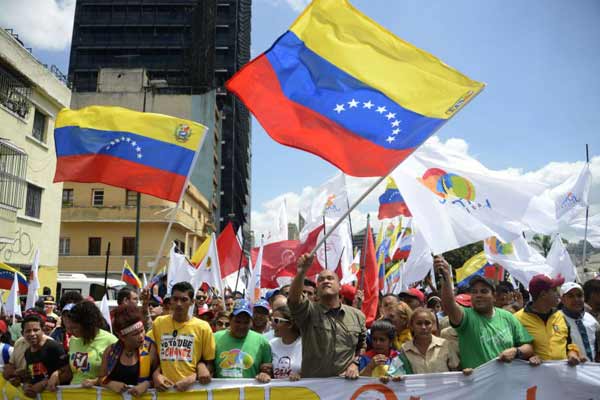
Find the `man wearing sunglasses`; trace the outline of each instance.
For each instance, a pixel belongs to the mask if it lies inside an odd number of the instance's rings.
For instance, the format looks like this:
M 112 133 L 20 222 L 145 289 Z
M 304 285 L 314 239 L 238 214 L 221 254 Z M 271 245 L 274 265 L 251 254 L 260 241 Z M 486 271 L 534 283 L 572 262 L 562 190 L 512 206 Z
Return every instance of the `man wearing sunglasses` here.
M 207 300 L 207 295 L 205 291 L 201 288 L 199 289 L 198 289 L 195 296 L 194 305 L 195 309 L 194 310 L 194 315 L 198 315 L 199 311 L 208 309 Z

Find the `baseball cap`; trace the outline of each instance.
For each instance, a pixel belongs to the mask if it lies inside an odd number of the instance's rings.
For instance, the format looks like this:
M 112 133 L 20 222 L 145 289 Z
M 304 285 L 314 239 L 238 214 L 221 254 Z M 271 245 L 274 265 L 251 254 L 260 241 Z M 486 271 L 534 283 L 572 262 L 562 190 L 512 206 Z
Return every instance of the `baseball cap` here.
M 460 305 L 464 307 L 470 307 L 472 306 L 471 299 L 471 295 L 466 293 L 462 293 L 464 294 L 460 294 L 455 297 L 455 301 Z
M 261 299 L 254 304 L 253 308 L 261 307 L 267 310 L 268 311 L 270 310 L 270 306 L 267 300 Z
M 480 282 L 485 284 L 490 287 L 494 292 L 495 290 L 495 286 L 493 282 L 489 279 L 483 276 L 479 275 L 475 275 L 474 277 L 470 279 L 469 284 L 469 288 L 472 288 L 475 284 Z
M 561 286 L 564 282 L 564 278 L 560 275 L 557 276 L 557 278 L 553 279 L 546 275 L 542 274 L 538 274 L 533 277 L 530 281 L 529 286 L 529 290 L 530 294 L 534 297 L 543 291 L 552 289 Z
M 580 290 L 583 294 L 583 290 L 582 286 L 577 283 L 573 282 L 566 282 L 561 286 L 559 291 L 561 296 L 562 296 L 574 289 Z
M 199 308 L 197 311 L 198 316 L 202 316 L 203 315 L 208 314 L 209 318 L 210 318 L 214 317 L 214 313 L 211 309 L 207 307 L 208 308 Z
M 339 294 L 345 299 L 350 302 L 354 301 L 354 300 L 356 293 L 357 288 L 349 284 L 343 284 L 345 285 L 341 285 Z
M 265 299 L 268 301 L 275 295 L 280 293 L 280 290 L 278 289 L 272 289 L 274 290 L 267 291 L 265 295 Z
M 243 299 L 239 299 L 234 302 L 234 304 L 232 314 L 234 316 L 236 316 L 242 313 L 247 313 L 250 317 L 254 317 L 253 316 L 251 305 L 247 300 Z
M 406 296 L 417 298 L 421 303 L 425 303 L 426 302 L 426 298 L 424 293 L 420 290 L 416 288 L 411 288 L 407 290 L 400 293 L 406 295 L 408 295 Z

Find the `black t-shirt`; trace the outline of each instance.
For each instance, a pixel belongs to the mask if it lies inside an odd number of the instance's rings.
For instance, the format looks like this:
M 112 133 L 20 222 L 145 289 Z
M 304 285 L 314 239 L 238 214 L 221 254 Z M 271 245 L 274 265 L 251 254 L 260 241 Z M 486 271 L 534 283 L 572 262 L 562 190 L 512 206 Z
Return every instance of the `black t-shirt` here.
M 68 364 L 68 358 L 61 344 L 48 338 L 45 343 L 38 351 L 32 352 L 31 349 L 27 349 L 25 353 L 25 359 L 27 363 L 27 368 L 31 379 L 31 383 L 34 384 L 46 379 L 48 379 L 53 372 Z

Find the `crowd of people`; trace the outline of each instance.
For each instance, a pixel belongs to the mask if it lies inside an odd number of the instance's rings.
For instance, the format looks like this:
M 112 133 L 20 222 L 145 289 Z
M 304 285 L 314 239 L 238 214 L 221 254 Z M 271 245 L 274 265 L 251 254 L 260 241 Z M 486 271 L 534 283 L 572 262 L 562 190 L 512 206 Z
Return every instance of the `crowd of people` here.
M 196 292 L 189 282 L 175 283 L 168 294 L 165 287 L 145 288 L 140 292 L 128 286 L 118 292 L 118 304 L 107 322 L 95 303 L 75 292 L 64 293 L 56 306 L 51 296 L 42 299 L 17 322 L 7 319 L 0 320 L 3 373 L 5 379 L 31 397 L 45 390 L 54 391 L 60 385 L 102 386 L 115 392 L 140 396 L 149 389 L 186 391 L 196 382 L 206 386 L 214 378 L 252 378 L 263 384 L 275 379 L 296 379 L 321 377 L 378 377 L 383 383 L 402 380 L 405 375 L 460 371 L 470 375 L 476 367 L 494 359 L 504 362 L 524 360 L 535 366 L 547 360 L 563 360 L 572 366 L 588 361 L 600 362 L 600 280 L 591 280 L 582 285 L 538 275 L 532 278 L 528 288 L 516 288 L 507 282 L 495 283 L 482 276 L 474 276 L 466 288 L 454 289 L 450 265 L 441 257 L 434 257 L 434 267 L 438 275 L 438 290 L 429 290 L 427 295 L 417 287 L 399 294 L 388 293 L 380 297 L 378 317 L 368 328 L 360 306 L 362 292 L 352 285 L 341 285 L 335 272 L 323 269 L 314 283 L 305 275 L 313 259 L 304 254 L 298 261 L 297 273 L 290 284 L 268 292 L 252 305 L 239 291 L 218 297 L 205 284 Z

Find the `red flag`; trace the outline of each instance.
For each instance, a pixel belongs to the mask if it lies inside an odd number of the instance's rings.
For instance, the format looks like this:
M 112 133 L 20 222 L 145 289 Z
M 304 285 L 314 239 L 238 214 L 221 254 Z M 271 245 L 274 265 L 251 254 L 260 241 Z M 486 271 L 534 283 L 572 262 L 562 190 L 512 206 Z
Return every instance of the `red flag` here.
M 217 239 L 217 247 L 222 279 L 224 279 L 233 273 L 237 273 L 240 263 L 240 257 L 242 257 L 242 250 L 237 238 L 231 222 L 229 222 Z M 242 258 L 242 266 L 246 261 Z
M 295 276 L 297 259 L 303 254 L 312 251 L 316 245 L 319 234 L 324 226 L 320 226 L 309 234 L 305 242 L 301 242 L 297 240 L 288 240 L 272 243 L 264 246 L 263 255 L 261 277 L 261 287 L 266 288 L 276 288 L 280 286 L 276 278 Z M 322 268 L 315 258 L 314 262 L 307 272 L 306 276 L 312 276 L 320 272 Z M 255 264 L 258 255 L 259 247 L 251 249 L 252 264 Z
M 364 272 L 364 284 L 363 288 L 364 296 L 364 300 L 362 306 L 362 312 L 365 314 L 367 326 L 370 326 L 372 322 L 376 319 L 378 306 L 379 294 L 379 268 L 377 262 L 373 237 L 370 225 L 368 222 L 367 228 L 367 232 L 362 252 L 364 259 L 360 261 L 364 263 L 357 276 L 358 283 L 362 282 L 362 275 Z

